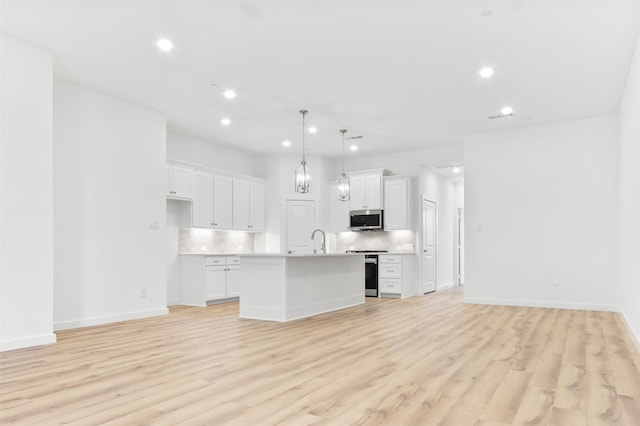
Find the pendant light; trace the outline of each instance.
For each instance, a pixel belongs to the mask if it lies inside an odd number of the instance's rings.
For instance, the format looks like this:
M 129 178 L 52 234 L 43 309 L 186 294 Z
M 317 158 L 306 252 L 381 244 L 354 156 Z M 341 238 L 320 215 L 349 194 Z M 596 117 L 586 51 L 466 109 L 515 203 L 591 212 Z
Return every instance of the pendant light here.
M 345 133 L 348 131 L 345 129 L 341 129 L 340 132 L 342 135 L 342 173 L 339 178 L 338 183 L 338 193 L 340 201 L 350 201 L 350 180 L 349 176 L 345 173 L 344 164 Z
M 295 172 L 295 192 L 304 193 L 310 192 L 310 176 L 308 168 L 306 164 L 305 153 L 305 115 L 309 112 L 306 110 L 300 110 L 302 117 L 302 157 L 301 162 Z

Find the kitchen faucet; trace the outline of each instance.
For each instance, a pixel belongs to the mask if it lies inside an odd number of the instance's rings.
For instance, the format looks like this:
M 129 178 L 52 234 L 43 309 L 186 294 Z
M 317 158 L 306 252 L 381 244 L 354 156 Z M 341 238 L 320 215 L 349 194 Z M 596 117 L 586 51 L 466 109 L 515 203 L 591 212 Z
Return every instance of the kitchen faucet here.
M 316 229 L 312 232 L 311 237 L 311 239 L 314 240 L 314 235 L 315 237 L 316 232 L 320 232 L 322 235 L 322 239 L 321 250 L 323 254 L 326 254 L 326 247 L 325 242 L 326 244 L 326 239 L 325 232 L 320 229 Z M 316 251 L 314 248 L 314 253 L 316 253 Z

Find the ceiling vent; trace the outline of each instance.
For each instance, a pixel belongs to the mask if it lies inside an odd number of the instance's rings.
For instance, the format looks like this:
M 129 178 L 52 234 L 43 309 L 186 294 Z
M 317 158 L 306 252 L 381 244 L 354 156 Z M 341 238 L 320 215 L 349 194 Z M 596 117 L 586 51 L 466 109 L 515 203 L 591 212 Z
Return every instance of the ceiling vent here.
M 460 168 L 464 167 L 464 164 L 462 163 L 454 163 L 450 164 L 446 164 L 434 166 L 438 169 L 445 169 Z
M 498 119 L 502 118 L 513 117 L 514 115 L 514 113 L 512 113 L 504 115 L 502 114 L 490 116 L 487 118 L 492 119 Z

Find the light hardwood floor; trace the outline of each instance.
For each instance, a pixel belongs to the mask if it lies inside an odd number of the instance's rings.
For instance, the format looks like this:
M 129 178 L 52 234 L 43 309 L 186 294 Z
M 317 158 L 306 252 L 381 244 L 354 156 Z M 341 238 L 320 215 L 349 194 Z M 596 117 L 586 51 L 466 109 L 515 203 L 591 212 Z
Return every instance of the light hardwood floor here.
M 55 345 L 0 353 L 0 424 L 30 425 L 73 424 L 161 425 L 170 424 L 302 425 L 306 424 L 471 425 L 570 425 L 605 424 L 640 425 L 640 356 L 616 313 L 463 304 L 461 291 L 457 290 L 402 300 L 368 300 L 365 305 L 284 324 L 238 319 L 238 303 L 199 308 L 173 307 L 169 316 L 61 332 Z

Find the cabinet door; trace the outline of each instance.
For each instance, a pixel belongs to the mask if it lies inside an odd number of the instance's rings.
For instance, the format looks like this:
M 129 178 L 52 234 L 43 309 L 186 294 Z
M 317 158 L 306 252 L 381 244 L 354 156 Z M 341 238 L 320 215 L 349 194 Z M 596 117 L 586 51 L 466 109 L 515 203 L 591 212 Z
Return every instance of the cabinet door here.
M 232 214 L 233 218 L 233 228 L 239 230 L 250 230 L 250 182 L 241 180 L 233 179 L 233 210 Z
M 171 188 L 172 196 L 182 198 L 192 198 L 192 171 L 188 169 L 179 167 L 171 166 L 171 175 L 170 179 L 171 183 Z
M 365 178 L 365 209 L 382 209 L 382 186 L 381 175 L 366 175 Z
M 192 227 L 210 228 L 213 224 L 213 176 L 208 174 L 200 173 L 195 172 L 193 176 L 193 190 L 192 213 Z
M 167 196 L 171 197 L 172 195 L 173 197 L 172 180 L 172 168 L 171 166 L 167 166 L 166 168 L 167 176 Z
M 231 178 L 220 176 L 214 176 L 213 191 L 213 227 L 217 229 L 231 229 L 233 226 L 233 218 L 232 214 L 233 208 L 233 181 Z
M 226 297 L 226 275 L 225 266 L 208 266 L 205 270 L 205 276 L 206 298 L 207 301 L 211 300 L 222 299 Z
M 226 297 L 240 297 L 240 280 L 241 282 L 240 273 L 240 265 L 228 265 L 226 275 Z
M 384 187 L 384 230 L 400 230 L 409 229 L 408 206 L 408 181 L 405 179 L 391 179 L 385 180 Z
M 366 182 L 364 176 L 351 176 L 350 179 L 350 210 L 361 210 L 366 208 Z
M 253 231 L 263 231 L 265 228 L 265 186 L 264 184 L 252 182 L 250 185 L 250 229 Z

